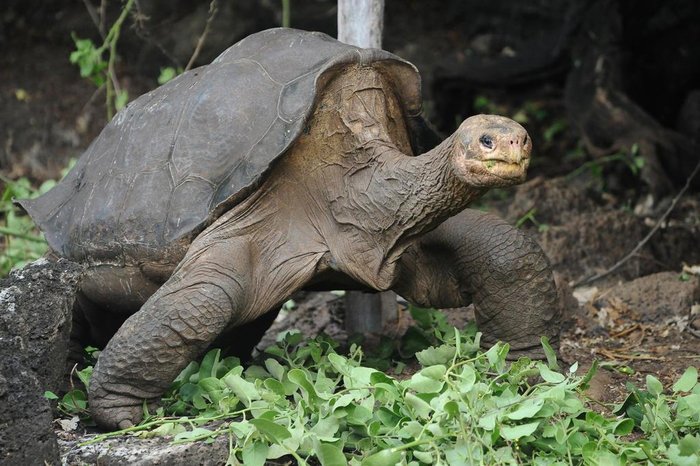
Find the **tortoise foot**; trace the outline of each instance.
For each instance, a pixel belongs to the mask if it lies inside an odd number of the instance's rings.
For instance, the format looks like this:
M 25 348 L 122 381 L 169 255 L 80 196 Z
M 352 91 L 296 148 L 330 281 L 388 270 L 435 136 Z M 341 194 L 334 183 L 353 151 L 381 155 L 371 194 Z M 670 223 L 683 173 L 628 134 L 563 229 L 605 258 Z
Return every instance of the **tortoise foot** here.
M 89 405 L 92 416 L 96 423 L 103 428 L 111 431 L 125 429 L 138 424 L 143 418 L 144 411 L 143 407 L 144 399 L 121 393 L 116 393 L 108 391 L 97 384 L 91 383 L 89 397 Z M 147 402 L 148 406 L 152 404 Z

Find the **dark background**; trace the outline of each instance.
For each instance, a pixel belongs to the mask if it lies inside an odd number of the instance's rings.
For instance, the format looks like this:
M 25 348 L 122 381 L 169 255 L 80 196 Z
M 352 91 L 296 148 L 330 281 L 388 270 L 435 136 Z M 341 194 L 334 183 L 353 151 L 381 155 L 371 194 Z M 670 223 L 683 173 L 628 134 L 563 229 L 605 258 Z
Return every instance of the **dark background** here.
M 645 137 L 658 147 L 643 154 L 661 173 L 644 177 L 638 189 L 665 196 L 682 185 L 698 154 L 688 149 L 700 130 L 700 3 L 691 0 L 659 1 L 557 1 L 510 2 L 505 0 L 428 2 L 390 0 L 386 2 L 384 48 L 416 63 L 424 78 L 425 113 L 440 132 L 449 133 L 465 116 L 489 110 L 511 115 L 530 103 L 547 115 L 529 122 L 540 160 L 532 169 L 549 175 L 571 171 L 581 160 L 569 163 L 565 155 L 582 142 L 588 159 L 628 148 L 632 144 L 623 134 L 632 131 L 637 139 Z M 0 172 L 13 178 L 24 174 L 37 181 L 54 176 L 69 157 L 77 157 L 104 124 L 103 95 L 95 95 L 95 87 L 78 75 L 78 68 L 67 60 L 74 46 L 71 34 L 101 43 L 100 36 L 82 1 L 4 1 L 0 27 Z M 117 77 L 132 98 L 156 86 L 161 67 L 185 67 L 209 15 L 209 1 L 138 0 L 134 14 L 125 23 L 118 46 Z M 282 3 L 278 0 L 221 0 L 196 64 L 206 64 L 226 48 L 250 33 L 282 24 Z M 336 35 L 336 2 L 327 0 L 291 1 L 291 26 Z M 591 83 L 623 98 L 601 115 L 591 95 Z M 540 133 L 557 122 L 562 128 L 556 141 L 543 141 Z M 117 18 L 122 2 L 108 1 L 106 26 Z M 618 108 L 632 124 L 633 131 L 610 115 Z M 672 130 L 674 134 L 659 136 L 658 128 Z M 640 180 L 620 180 L 628 188 Z M 19 89 L 26 91 L 26 99 L 17 99 Z M 604 63 L 604 77 L 595 73 Z M 595 114 L 594 122 L 585 120 L 587 114 Z

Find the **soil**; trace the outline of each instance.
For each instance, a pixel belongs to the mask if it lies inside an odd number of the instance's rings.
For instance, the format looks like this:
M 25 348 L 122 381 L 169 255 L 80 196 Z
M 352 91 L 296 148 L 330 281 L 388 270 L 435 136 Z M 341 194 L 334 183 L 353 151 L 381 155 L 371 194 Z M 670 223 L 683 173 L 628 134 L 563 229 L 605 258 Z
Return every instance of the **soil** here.
M 526 104 L 547 116 L 530 116 L 526 124 L 535 142 L 536 151 L 529 183 L 511 190 L 498 190 L 487 195 L 477 207 L 493 210 L 536 235 L 551 261 L 567 307 L 561 342 L 561 359 L 569 364 L 578 361 L 582 372 L 597 358 L 603 366 L 588 393 L 603 403 L 621 402 L 627 381 L 643 387 L 645 375 L 652 374 L 669 385 L 690 365 L 700 367 L 700 273 L 695 265 L 700 264 L 700 194 L 688 191 L 662 224 L 662 228 L 624 265 L 602 280 L 586 285 L 574 285 L 587 277 L 606 270 L 639 244 L 668 208 L 672 198 L 650 198 L 639 186 L 634 174 L 623 162 L 576 170 L 589 160 L 580 152 L 577 138 L 565 125 L 555 138 L 544 134 L 565 117 L 560 80 L 553 79 L 527 88 L 501 89 L 486 86 L 479 92 L 488 99 L 489 109 L 513 116 Z M 79 75 L 77 67 L 67 61 L 73 46 L 69 33 L 98 37 L 82 3 L 53 1 L 32 9 L 12 0 L 0 20 L 0 43 L 6 51 L 0 59 L 0 174 L 11 179 L 27 176 L 35 183 L 57 177 L 70 158 L 78 157 L 105 124 L 104 94 Z M 432 77 L 450 74 L 450 62 L 457 68 L 460 56 L 483 52 L 494 38 L 486 34 L 474 34 L 468 42 L 463 36 L 478 26 L 461 27 L 468 19 L 458 7 L 453 22 L 419 12 L 421 2 L 411 2 L 405 11 L 388 1 L 387 48 L 415 62 L 425 78 L 426 114 L 438 122 L 441 130 L 451 131 L 456 114 L 477 111 L 471 103 L 475 95 L 441 94 Z M 123 51 L 117 69 L 122 86 L 134 97 L 155 86 L 159 67 L 187 61 L 192 49 L 175 40 L 178 33 L 196 39 L 208 13 L 205 5 L 169 9 L 156 0 L 142 3 L 151 14 L 151 36 L 147 41 L 130 30 L 124 32 Z M 339 339 L 346 338 L 343 328 L 343 301 L 329 292 L 296 296 L 298 308 L 282 315 L 266 338 L 271 339 L 280 330 L 297 327 L 310 337 L 323 331 Z M 229 44 L 254 31 L 279 24 L 279 12 L 275 2 L 238 2 L 242 10 L 230 11 L 223 7 L 199 60 L 209 60 Z M 335 35 L 333 2 L 318 1 L 295 9 L 296 27 L 319 29 Z M 469 309 L 446 310 L 451 320 L 462 324 L 469 316 Z M 447 104 L 463 98 L 467 108 Z M 224 35 L 227 20 L 236 26 Z M 251 13 L 235 23 L 239 11 Z M 164 47 L 170 52 L 170 59 L 157 51 Z M 435 31 L 442 27 L 446 36 Z

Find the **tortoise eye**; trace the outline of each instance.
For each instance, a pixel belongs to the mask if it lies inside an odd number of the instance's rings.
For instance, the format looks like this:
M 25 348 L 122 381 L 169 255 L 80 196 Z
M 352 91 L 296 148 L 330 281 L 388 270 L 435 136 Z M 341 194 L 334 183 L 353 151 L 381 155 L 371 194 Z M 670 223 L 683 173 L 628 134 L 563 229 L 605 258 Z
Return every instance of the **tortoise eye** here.
M 493 149 L 494 145 L 493 140 L 489 135 L 484 134 L 479 138 L 479 142 L 486 148 L 489 149 Z

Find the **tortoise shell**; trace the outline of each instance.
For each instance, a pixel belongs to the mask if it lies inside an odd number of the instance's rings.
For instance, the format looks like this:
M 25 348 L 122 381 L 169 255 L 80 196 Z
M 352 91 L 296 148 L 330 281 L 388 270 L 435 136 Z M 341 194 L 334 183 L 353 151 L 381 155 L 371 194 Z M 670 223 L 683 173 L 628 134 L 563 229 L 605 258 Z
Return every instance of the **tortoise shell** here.
M 318 97 L 330 79 L 348 65 L 359 64 L 375 67 L 387 76 L 402 104 L 407 119 L 420 113 L 420 78 L 414 66 L 390 53 L 375 49 L 362 49 L 339 42 L 322 33 L 279 28 L 256 33 L 231 46 L 210 64 L 184 73 L 166 84 L 136 99 L 117 114 L 92 143 L 69 174 L 53 189 L 37 199 L 18 201 L 45 233 L 49 246 L 60 255 L 79 261 L 122 263 L 134 258 L 156 258 L 174 243 L 186 244 L 224 212 L 253 192 L 274 162 L 294 143 L 312 114 Z

